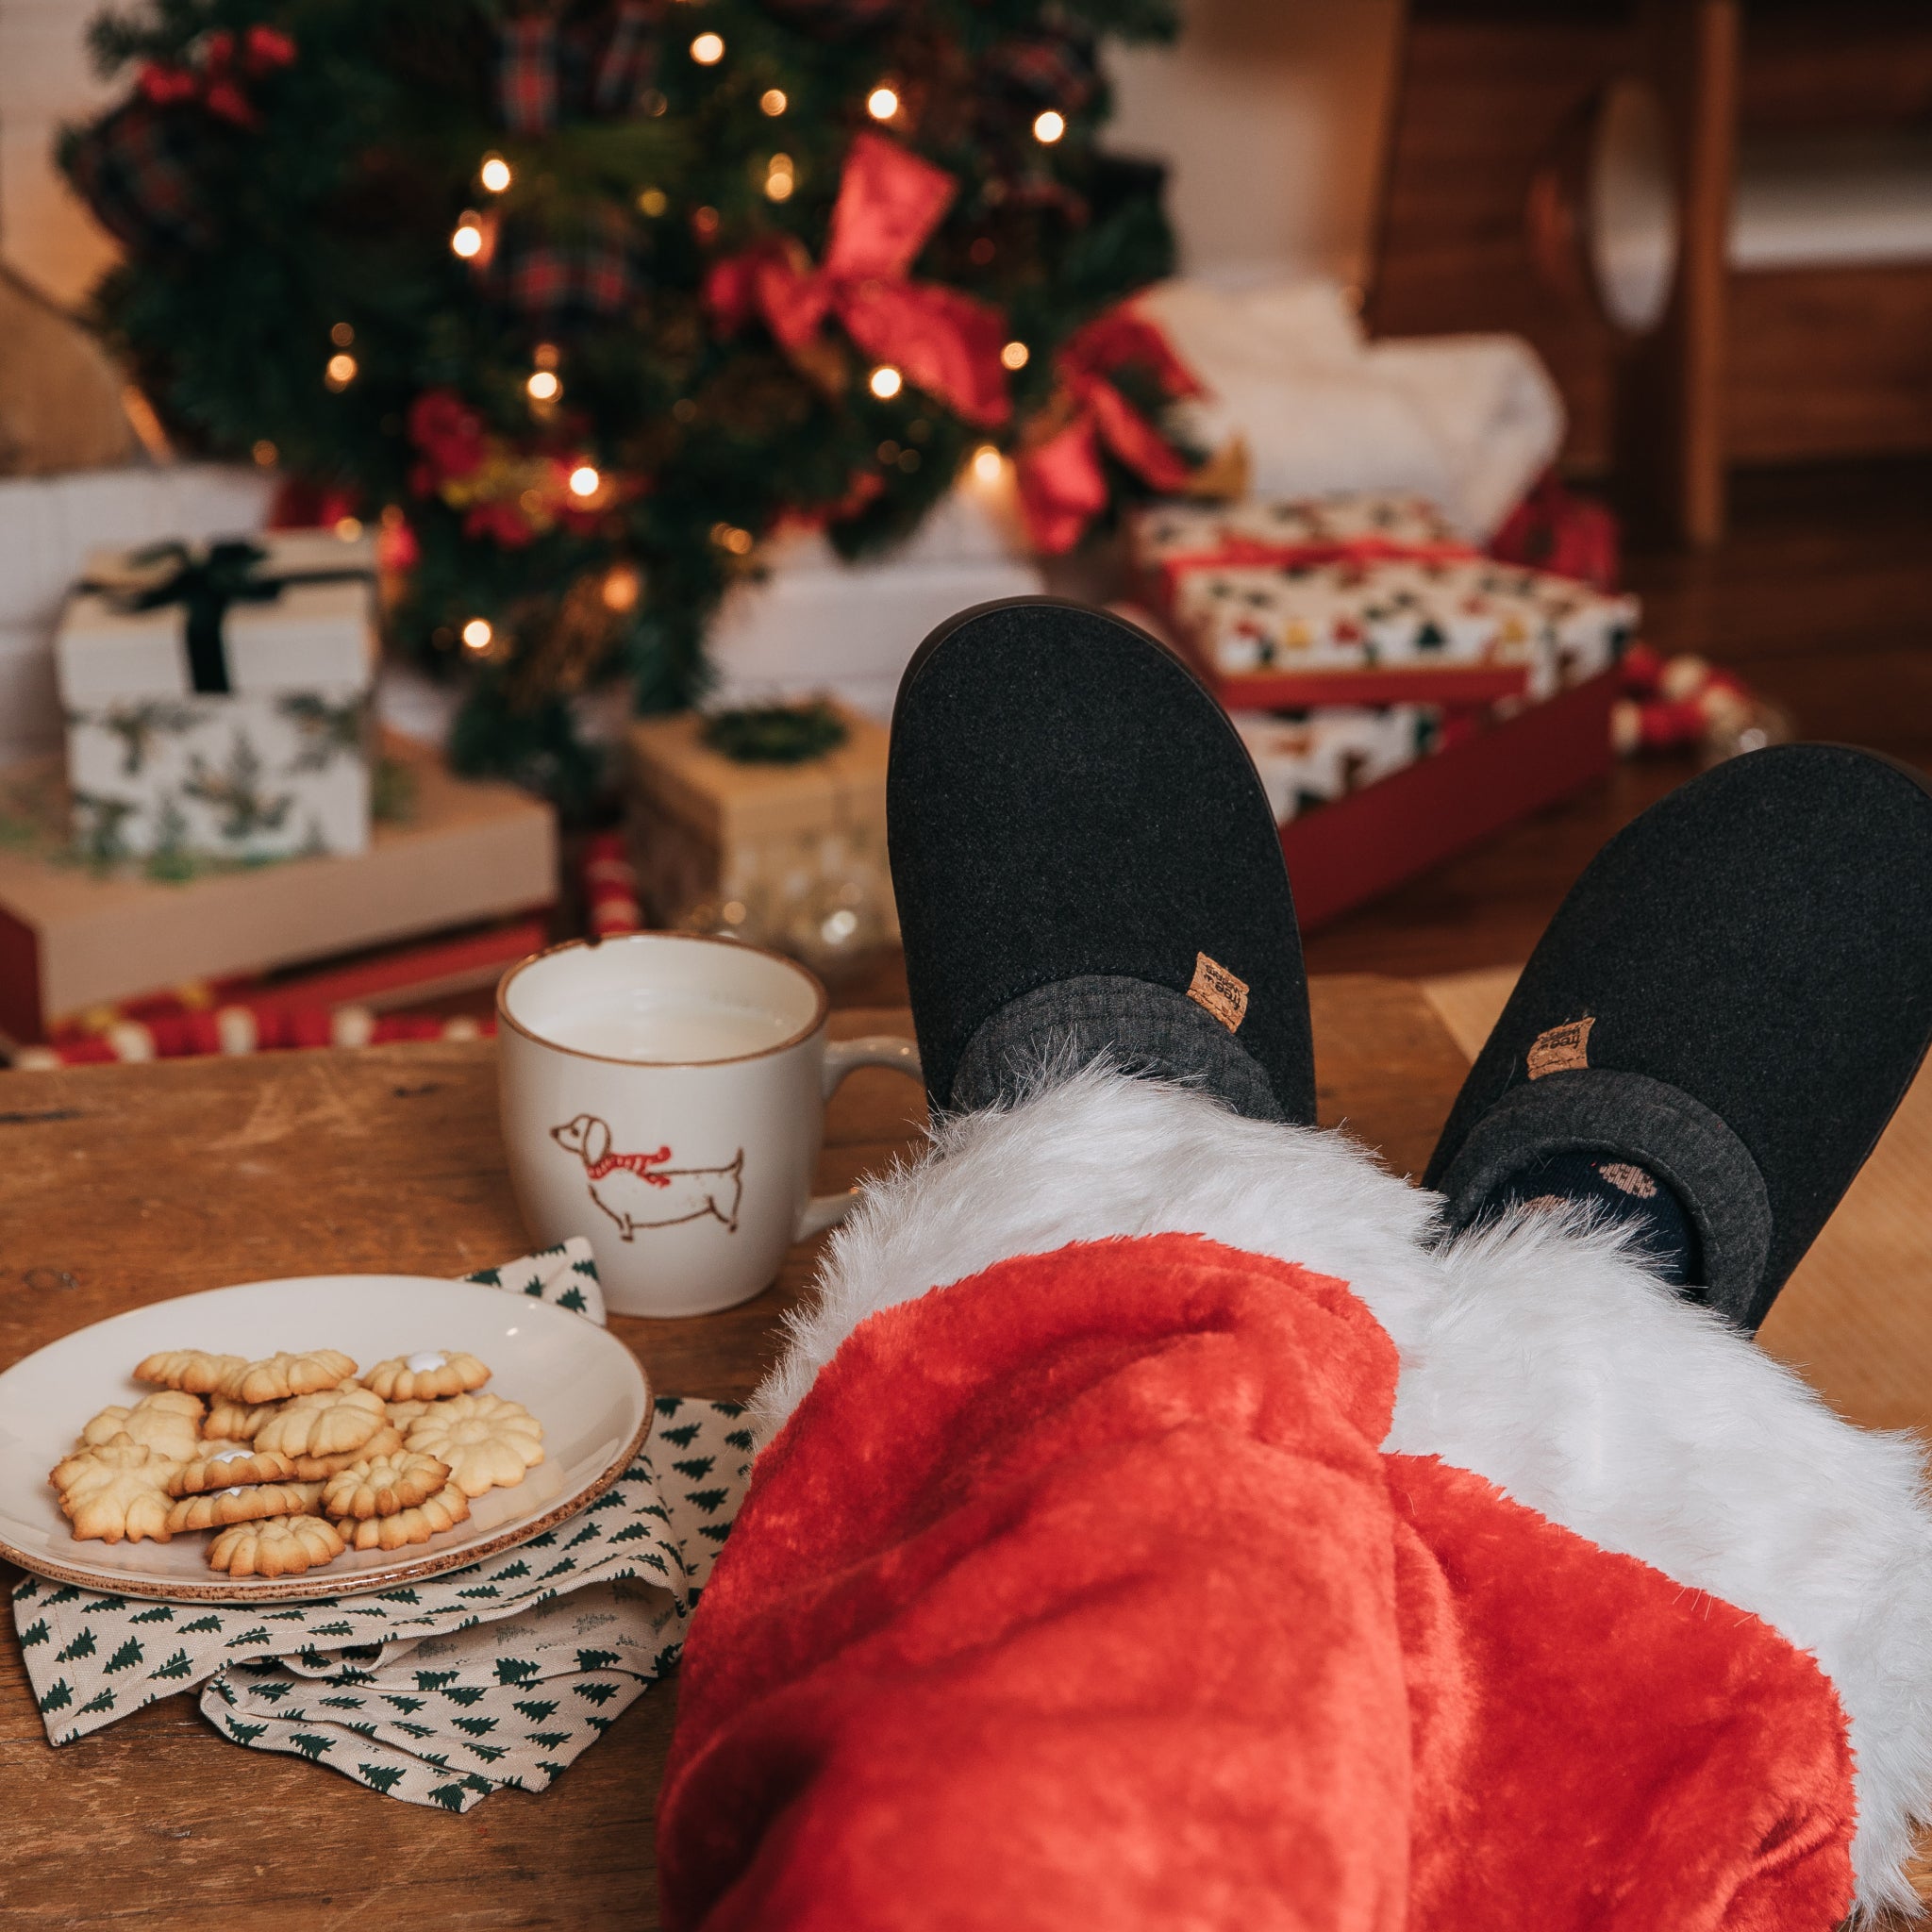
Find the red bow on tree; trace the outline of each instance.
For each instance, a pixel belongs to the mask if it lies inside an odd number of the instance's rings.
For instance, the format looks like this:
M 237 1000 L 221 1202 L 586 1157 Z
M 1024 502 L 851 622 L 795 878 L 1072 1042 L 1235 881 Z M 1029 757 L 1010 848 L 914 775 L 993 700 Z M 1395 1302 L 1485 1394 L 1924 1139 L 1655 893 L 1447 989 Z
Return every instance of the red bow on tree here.
M 774 240 L 716 264 L 706 283 L 706 303 L 727 333 L 759 314 L 778 342 L 794 357 L 808 351 L 827 315 L 835 314 L 855 344 L 866 355 L 897 367 L 909 382 L 944 403 L 969 423 L 988 428 L 1005 422 L 1010 410 L 999 353 L 1006 335 L 1001 312 L 956 291 L 908 279 L 908 271 L 941 221 L 956 192 L 954 177 L 881 136 L 865 131 L 856 135 L 849 149 L 822 265 L 813 270 L 800 244 Z
M 292 64 L 296 58 L 296 44 L 287 34 L 259 24 L 248 27 L 238 54 L 235 34 L 224 28 L 208 34 L 202 45 L 202 62 L 197 68 L 149 61 L 141 69 L 137 84 L 147 99 L 159 107 L 197 100 L 210 112 L 250 130 L 259 125 L 259 115 L 243 92 L 243 81 Z
M 1155 325 L 1124 305 L 1092 320 L 1069 338 L 1055 358 L 1059 391 L 1015 462 L 1020 500 L 1030 539 L 1041 551 L 1055 555 L 1072 548 L 1089 524 L 1106 508 L 1110 491 L 1101 457 L 1103 447 L 1156 491 L 1171 493 L 1185 488 L 1192 473 L 1190 463 L 1109 378 L 1129 367 L 1144 373 L 1170 401 L 1200 394 L 1203 387 Z

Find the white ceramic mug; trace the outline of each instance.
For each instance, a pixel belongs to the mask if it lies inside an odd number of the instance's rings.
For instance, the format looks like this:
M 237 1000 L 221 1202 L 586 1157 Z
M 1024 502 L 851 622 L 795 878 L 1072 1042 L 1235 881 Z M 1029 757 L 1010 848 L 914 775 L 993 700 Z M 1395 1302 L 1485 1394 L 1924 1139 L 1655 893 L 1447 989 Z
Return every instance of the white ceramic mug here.
M 811 1196 L 810 1186 L 823 1140 L 824 1102 L 846 1074 L 859 1066 L 883 1065 L 919 1075 L 917 1049 L 909 1040 L 883 1037 L 827 1042 L 828 998 L 818 979 L 792 960 L 735 941 L 650 932 L 557 946 L 512 967 L 498 986 L 500 1111 L 511 1179 L 526 1224 L 545 1243 L 586 1234 L 594 1249 L 606 1302 L 620 1313 L 682 1317 L 728 1307 L 760 1292 L 774 1277 L 790 1243 L 840 1221 L 858 1195 Z

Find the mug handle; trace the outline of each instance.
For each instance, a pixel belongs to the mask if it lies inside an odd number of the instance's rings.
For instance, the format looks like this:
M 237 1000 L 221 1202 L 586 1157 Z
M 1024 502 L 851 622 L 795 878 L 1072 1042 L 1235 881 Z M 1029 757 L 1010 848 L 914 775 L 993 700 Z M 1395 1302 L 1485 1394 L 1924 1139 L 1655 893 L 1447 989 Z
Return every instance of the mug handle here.
M 914 1041 L 892 1036 L 868 1036 L 827 1044 L 823 1072 L 823 1097 L 828 1101 L 848 1074 L 866 1066 L 881 1066 L 897 1070 L 918 1079 L 923 1077 L 918 1049 Z M 859 1190 L 856 1187 L 839 1193 L 812 1196 L 806 1205 L 793 1239 L 801 1241 L 833 1226 L 844 1219 L 858 1199 Z

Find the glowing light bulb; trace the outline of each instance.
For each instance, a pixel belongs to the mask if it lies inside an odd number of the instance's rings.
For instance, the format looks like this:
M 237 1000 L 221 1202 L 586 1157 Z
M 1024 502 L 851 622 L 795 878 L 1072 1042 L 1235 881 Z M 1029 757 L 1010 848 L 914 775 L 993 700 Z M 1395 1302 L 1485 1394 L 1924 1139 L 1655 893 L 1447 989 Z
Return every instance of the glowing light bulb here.
M 575 467 L 569 477 L 569 487 L 573 494 L 581 497 L 589 497 L 595 494 L 601 485 L 601 476 L 596 468 L 587 463 Z
M 513 174 L 509 164 L 499 155 L 492 153 L 485 157 L 480 167 L 478 178 L 485 189 L 493 193 L 503 193 L 512 183 Z
M 1024 367 L 1030 358 L 1030 351 L 1027 344 L 1017 340 L 1007 341 L 1000 351 L 1000 359 L 1003 366 L 1009 371 L 1017 371 Z
M 873 118 L 882 121 L 891 120 L 900 110 L 900 99 L 895 90 L 888 85 L 881 84 L 874 89 L 868 96 L 866 104 L 868 111 Z
M 740 556 L 748 555 L 754 546 L 754 540 L 750 532 L 742 528 L 722 522 L 712 526 L 712 539 L 718 545 L 734 555 Z
M 562 391 L 559 378 L 551 370 L 540 369 L 533 372 L 526 380 L 526 391 L 533 400 L 540 402 L 555 401 Z
M 768 197 L 775 201 L 784 201 L 791 196 L 795 184 L 792 160 L 790 156 L 782 153 L 773 156 L 769 163 L 763 190 Z
M 784 114 L 789 105 L 789 98 L 782 90 L 772 88 L 760 95 L 759 104 L 761 111 L 769 117 L 775 118 Z
M 648 217 L 655 218 L 663 214 L 668 207 L 668 196 L 661 188 L 653 187 L 642 190 L 638 198 L 639 209 Z
M 1058 142 L 1066 132 L 1066 121 L 1060 113 L 1051 108 L 1041 112 L 1033 123 L 1033 132 L 1035 139 L 1044 144 L 1051 144 Z
M 869 388 L 874 395 L 882 400 L 888 400 L 897 395 L 903 387 L 902 374 L 895 366 L 881 363 L 872 371 L 869 379 Z
M 480 653 L 487 650 L 492 641 L 493 634 L 492 625 L 485 619 L 477 617 L 465 622 L 460 633 L 463 643 L 468 650 Z
M 278 452 L 276 445 L 269 440 L 263 439 L 254 442 L 251 449 L 251 456 L 256 464 L 263 468 L 273 468 L 277 461 Z
M 980 445 L 974 452 L 972 461 L 973 473 L 981 483 L 991 484 L 999 480 L 1003 470 L 1003 459 L 997 448 L 991 443 Z
M 466 216 L 452 234 L 450 245 L 454 253 L 465 259 L 473 258 L 481 253 L 484 243 L 481 227 L 474 216 Z
M 334 535 L 341 541 L 353 542 L 362 535 L 363 525 L 360 520 L 351 515 L 344 515 L 336 520 L 333 526 Z
M 623 563 L 612 567 L 604 579 L 602 590 L 602 599 L 607 608 L 614 611 L 628 610 L 636 606 L 641 591 L 641 579 L 634 567 Z
M 719 33 L 708 31 L 700 34 L 691 41 L 690 50 L 692 59 L 700 65 L 713 65 L 723 58 L 726 45 Z
M 331 341 L 336 347 L 346 349 L 355 342 L 355 331 L 353 325 L 345 322 L 339 322 L 332 325 L 329 333 Z
M 339 391 L 346 389 L 355 379 L 358 372 L 358 366 L 355 358 L 345 353 L 339 353 L 329 358 L 325 372 L 325 382 L 330 389 Z

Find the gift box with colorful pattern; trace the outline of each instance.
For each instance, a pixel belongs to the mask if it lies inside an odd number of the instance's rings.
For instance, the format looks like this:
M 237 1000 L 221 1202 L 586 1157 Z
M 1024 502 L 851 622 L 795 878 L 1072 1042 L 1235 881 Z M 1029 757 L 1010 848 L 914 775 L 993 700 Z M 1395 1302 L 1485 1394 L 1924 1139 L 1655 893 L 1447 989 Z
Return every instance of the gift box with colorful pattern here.
M 1508 699 L 1541 700 L 1607 670 L 1633 634 L 1637 603 L 1545 572 L 1490 559 L 1457 541 L 1436 510 L 1420 499 L 1357 496 L 1307 502 L 1251 502 L 1220 507 L 1165 505 L 1140 513 L 1130 540 L 1139 581 L 1213 688 L 1230 708 L 1270 708 L 1339 704 L 1428 703 L 1475 705 Z

